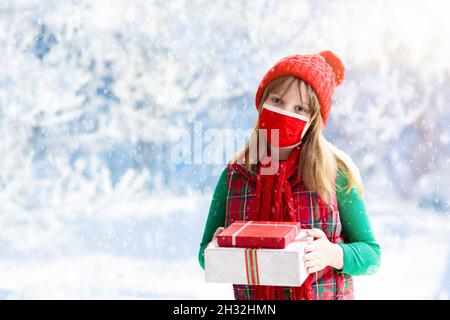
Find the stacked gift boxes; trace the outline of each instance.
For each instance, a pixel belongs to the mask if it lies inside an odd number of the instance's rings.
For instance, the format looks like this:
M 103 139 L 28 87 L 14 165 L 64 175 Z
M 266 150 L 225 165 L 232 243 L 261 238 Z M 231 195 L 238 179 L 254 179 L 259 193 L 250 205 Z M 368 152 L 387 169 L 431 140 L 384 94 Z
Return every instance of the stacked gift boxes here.
M 210 243 L 205 250 L 205 281 L 210 282 L 223 282 L 237 284 L 266 285 L 293 286 L 300 286 L 308 275 L 303 261 L 304 249 L 308 241 L 312 237 L 307 237 L 305 231 L 301 230 L 300 223 L 294 222 L 248 221 L 236 221 L 217 236 L 215 240 Z

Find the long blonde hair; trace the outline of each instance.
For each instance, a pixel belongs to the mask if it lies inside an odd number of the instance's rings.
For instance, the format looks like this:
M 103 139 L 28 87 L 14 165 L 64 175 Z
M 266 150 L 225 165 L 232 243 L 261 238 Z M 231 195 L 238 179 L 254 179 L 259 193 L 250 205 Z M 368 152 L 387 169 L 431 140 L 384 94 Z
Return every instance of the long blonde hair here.
M 254 144 L 259 147 L 259 136 L 258 131 L 259 115 L 263 104 L 271 92 L 275 91 L 288 81 L 285 91 L 295 82 L 296 83 L 300 94 L 303 86 L 306 90 L 310 102 L 309 107 L 311 111 L 310 125 L 302 140 L 302 150 L 299 160 L 299 173 L 302 177 L 307 188 L 312 192 L 317 192 L 327 203 L 329 200 L 329 193 L 333 191 L 334 177 L 337 173 L 337 169 L 344 170 L 347 174 L 348 178 L 348 182 L 344 189 L 345 193 L 349 192 L 353 186 L 356 186 L 361 196 L 364 197 L 364 189 L 359 170 L 351 158 L 344 152 L 326 140 L 322 133 L 324 125 L 320 112 L 320 105 L 317 97 L 313 89 L 305 82 L 301 79 L 290 75 L 286 75 L 275 79 L 267 86 L 262 94 L 260 107 L 258 105 L 258 116 L 256 120 L 249 140 L 245 143 L 244 147 L 231 158 L 228 163 L 236 163 L 238 160 L 244 164 L 247 169 L 257 172 L 258 168 L 258 162 L 251 158 L 249 151 L 250 146 Z

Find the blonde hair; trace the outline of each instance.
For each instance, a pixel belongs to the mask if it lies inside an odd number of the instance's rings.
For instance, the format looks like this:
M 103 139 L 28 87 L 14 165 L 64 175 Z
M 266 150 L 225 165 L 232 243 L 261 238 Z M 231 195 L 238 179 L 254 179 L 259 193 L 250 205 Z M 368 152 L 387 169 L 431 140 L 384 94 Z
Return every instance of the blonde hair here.
M 249 147 L 254 144 L 259 148 L 259 138 L 258 131 L 259 115 L 263 104 L 271 92 L 275 91 L 288 81 L 285 91 L 293 84 L 296 83 L 300 94 L 302 87 L 306 90 L 310 100 L 309 108 L 311 111 L 310 125 L 302 140 L 302 150 L 299 160 L 299 173 L 309 191 L 318 193 L 323 200 L 329 202 L 329 193 L 333 191 L 334 178 L 338 169 L 345 171 L 348 177 L 348 183 L 343 189 L 347 194 L 351 190 L 353 186 L 356 186 L 361 196 L 364 197 L 364 189 L 359 170 L 351 158 L 344 152 L 326 140 L 322 133 L 324 125 L 320 112 L 320 105 L 317 97 L 313 89 L 305 82 L 301 79 L 290 75 L 286 75 L 275 79 L 267 86 L 262 94 L 260 106 L 258 106 L 258 116 L 256 120 L 249 140 L 245 143 L 244 147 L 231 158 L 228 163 L 235 163 L 239 160 L 247 169 L 257 172 L 259 163 L 249 155 Z

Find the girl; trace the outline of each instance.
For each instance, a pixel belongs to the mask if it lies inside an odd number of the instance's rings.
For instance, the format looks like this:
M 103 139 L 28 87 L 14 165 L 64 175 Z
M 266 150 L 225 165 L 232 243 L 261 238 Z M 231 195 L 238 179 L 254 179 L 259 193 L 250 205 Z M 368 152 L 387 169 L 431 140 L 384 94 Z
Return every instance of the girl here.
M 257 90 L 255 102 L 258 114 L 254 129 L 248 142 L 228 163 L 221 176 L 214 192 L 199 252 L 199 263 L 204 268 L 204 248 L 226 227 L 236 220 L 298 221 L 314 240 L 306 245 L 304 259 L 309 275 L 301 286 L 295 287 L 252 285 L 233 285 L 235 299 L 306 299 L 354 299 L 353 275 L 372 274 L 379 269 L 381 253 L 370 224 L 364 201 L 364 189 L 358 169 L 348 155 L 331 144 L 322 135 L 330 110 L 334 87 L 343 82 L 345 70 L 341 61 L 332 51 L 323 51 L 318 54 L 290 55 L 278 61 L 264 76 Z

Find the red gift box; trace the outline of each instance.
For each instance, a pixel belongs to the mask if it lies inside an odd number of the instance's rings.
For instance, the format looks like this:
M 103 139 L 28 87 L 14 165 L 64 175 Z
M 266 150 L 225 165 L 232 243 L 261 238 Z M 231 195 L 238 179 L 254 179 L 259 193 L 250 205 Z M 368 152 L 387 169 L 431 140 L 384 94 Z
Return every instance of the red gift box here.
M 235 221 L 217 236 L 218 245 L 222 247 L 233 247 L 256 248 L 265 248 L 284 249 L 287 245 L 295 240 L 301 229 L 301 222 L 273 221 Z

